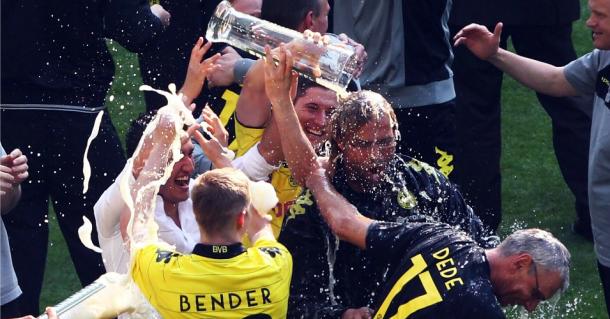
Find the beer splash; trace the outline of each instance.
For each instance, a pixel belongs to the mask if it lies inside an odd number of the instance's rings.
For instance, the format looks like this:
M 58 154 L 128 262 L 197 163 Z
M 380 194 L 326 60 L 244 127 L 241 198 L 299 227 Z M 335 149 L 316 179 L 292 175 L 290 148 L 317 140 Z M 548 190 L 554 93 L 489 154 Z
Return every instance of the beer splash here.
M 84 175 L 83 184 L 83 195 L 88 191 L 88 186 L 90 178 L 91 172 L 91 168 L 90 164 L 88 160 L 88 153 L 90 145 L 97 136 L 99 131 L 100 125 L 104 112 L 102 109 L 98 114 L 95 120 L 94 125 L 92 129 L 92 132 L 89 137 L 87 143 L 85 151 L 83 157 L 83 177 Z

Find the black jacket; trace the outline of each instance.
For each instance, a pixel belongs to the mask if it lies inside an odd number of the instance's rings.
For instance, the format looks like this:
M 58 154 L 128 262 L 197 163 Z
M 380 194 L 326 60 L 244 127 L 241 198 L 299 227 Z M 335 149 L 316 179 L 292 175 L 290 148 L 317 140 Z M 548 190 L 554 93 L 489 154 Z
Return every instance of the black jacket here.
M 106 38 L 114 39 L 130 51 L 139 52 L 146 50 L 152 41 L 163 29 L 161 22 L 150 12 L 148 0 L 50 0 L 46 1 L 32 0 L 2 0 L 1 42 L 2 46 L 1 103 L 6 104 L 36 104 L 81 106 L 91 108 L 103 107 L 105 97 L 113 79 L 114 67 L 112 57 L 106 45 Z
M 362 251 L 349 243 L 337 240 L 321 217 L 311 193 L 306 190 L 300 198 L 294 203 L 284 221 L 284 227 L 279 239 L 289 250 L 293 256 L 293 273 L 288 318 L 339 318 L 344 309 L 372 306 L 374 299 L 386 277 L 389 265 L 385 262 L 379 262 L 366 251 Z M 404 223 L 429 220 L 444 222 L 458 227 L 468 233 L 484 247 L 496 245 L 485 238 L 480 221 L 465 202 L 459 191 L 437 170 L 426 164 L 410 158 L 396 155 L 392 163 L 388 179 L 376 187 L 373 194 L 364 194 L 355 192 L 347 185 L 344 171 L 340 164 L 332 183 L 339 192 L 365 216 L 378 220 Z
M 502 22 L 506 25 L 510 26 L 535 25 L 541 26 L 558 25 L 572 22 L 579 19 L 580 15 L 580 4 L 579 0 L 454 0 L 452 11 L 449 23 L 452 25 L 463 26 L 472 23 L 477 23 L 492 26 L 498 22 Z

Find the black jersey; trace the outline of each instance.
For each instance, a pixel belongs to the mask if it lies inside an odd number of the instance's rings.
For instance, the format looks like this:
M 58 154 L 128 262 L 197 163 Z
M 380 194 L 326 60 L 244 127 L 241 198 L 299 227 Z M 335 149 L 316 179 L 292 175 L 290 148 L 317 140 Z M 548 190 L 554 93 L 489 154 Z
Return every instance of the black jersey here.
M 299 199 L 293 204 L 284 220 L 284 226 L 279 239 L 293 254 L 294 267 L 288 318 L 337 318 L 347 308 L 371 307 L 375 299 L 375 295 L 388 275 L 388 263 L 373 257 L 366 251 L 362 251 L 349 243 L 338 241 L 320 216 L 318 208 L 311 193 L 307 189 Z M 333 184 L 338 191 L 364 215 L 372 219 L 404 223 L 429 219 L 454 225 L 468 233 L 482 243 L 486 243 L 479 221 L 454 185 L 449 182 L 442 173 L 425 163 L 397 154 L 391 163 L 387 178 L 376 186 L 375 192 L 365 194 L 354 192 L 347 184 L 345 171 L 340 163 L 333 179 Z
M 218 116 L 228 133 L 228 137 L 229 149 L 235 151 L 238 149 L 238 145 L 234 143 L 236 135 L 236 130 L 235 126 L 236 122 L 235 113 L 242 86 L 240 84 L 234 83 L 228 86 L 218 87 L 210 87 L 208 82 L 206 82 L 199 97 L 195 100 L 196 106 L 194 113 L 197 117 L 205 105 L 208 105 Z M 223 43 L 214 43 L 204 58 L 208 58 L 223 51 L 228 45 Z M 255 57 L 237 48 L 233 48 L 239 53 L 242 58 L 255 59 Z
M 375 311 L 374 319 L 393 318 L 407 318 L 411 319 L 428 318 L 460 319 L 473 318 L 506 318 L 494 294 L 490 278 L 490 269 L 484 250 L 463 233 L 457 232 L 447 224 L 415 223 L 405 224 L 378 222 L 369 227 L 366 240 L 366 249 L 370 255 L 382 261 L 387 261 L 390 265 L 391 278 L 385 284 L 373 307 Z

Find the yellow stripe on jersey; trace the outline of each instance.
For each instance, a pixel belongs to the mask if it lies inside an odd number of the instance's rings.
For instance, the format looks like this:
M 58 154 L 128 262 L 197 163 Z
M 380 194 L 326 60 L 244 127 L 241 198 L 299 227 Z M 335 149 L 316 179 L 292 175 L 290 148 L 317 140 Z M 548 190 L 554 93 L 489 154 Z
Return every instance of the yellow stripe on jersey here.
M 279 170 L 272 172 L 270 183 L 274 186 L 279 202 L 269 213 L 272 217 L 271 225 L 275 237 L 278 238 L 281 231 L 283 220 L 290 208 L 302 191 L 302 189 L 294 180 L 290 169 L 283 164 Z M 264 129 L 258 128 L 249 128 L 236 121 L 235 127 L 236 137 L 234 141 L 239 147 L 236 152 L 237 156 L 243 155 L 261 139 Z
M 417 311 L 442 301 L 443 300 L 431 276 L 429 271 L 423 271 L 427 269 L 427 264 L 422 255 L 420 254 L 411 258 L 412 265 L 396 282 L 382 303 L 374 317 L 376 319 L 389 318 L 393 319 L 402 318 L 407 318 L 412 314 Z M 425 294 L 414 298 L 403 304 L 398 307 L 397 313 L 392 316 L 388 316 L 387 312 L 390 305 L 396 296 L 403 288 L 406 284 L 416 277 L 420 280 L 426 292 Z
M 137 251 L 132 269 L 132 277 L 144 295 L 164 318 L 243 318 L 250 315 L 265 314 L 273 318 L 282 318 L 286 316 L 292 270 L 292 258 L 287 249 L 272 238 L 261 238 L 243 253 L 231 258 L 219 259 L 205 257 L 193 254 L 187 255 L 161 250 L 157 245 L 151 245 Z

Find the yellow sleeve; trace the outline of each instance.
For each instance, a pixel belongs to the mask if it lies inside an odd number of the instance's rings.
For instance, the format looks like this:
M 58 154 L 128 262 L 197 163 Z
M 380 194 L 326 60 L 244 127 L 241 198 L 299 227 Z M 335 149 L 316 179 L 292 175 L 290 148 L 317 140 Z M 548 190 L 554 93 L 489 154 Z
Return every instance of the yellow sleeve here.
M 244 154 L 260 140 L 264 131 L 264 128 L 255 128 L 247 127 L 242 124 L 236 119 L 235 122 L 235 140 L 231 144 L 231 149 L 235 151 L 237 157 L 244 155 Z
M 131 271 L 131 275 L 134 281 L 138 286 L 142 292 L 145 297 L 150 300 L 151 296 L 152 296 L 154 291 L 153 284 L 150 278 L 155 276 L 151 276 L 151 265 L 155 263 L 157 252 L 156 254 L 157 248 L 155 245 L 150 245 L 138 250 L 137 250 L 132 266 Z

